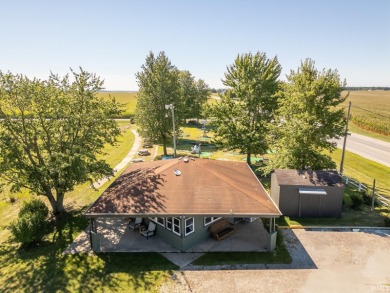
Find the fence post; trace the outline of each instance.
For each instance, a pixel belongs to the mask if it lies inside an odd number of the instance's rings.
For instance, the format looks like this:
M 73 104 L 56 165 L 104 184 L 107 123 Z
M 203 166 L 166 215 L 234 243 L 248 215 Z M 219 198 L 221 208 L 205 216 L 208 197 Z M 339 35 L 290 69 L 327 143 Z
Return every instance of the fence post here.
M 345 184 L 348 185 L 349 181 L 349 177 L 346 177 L 346 179 Z
M 375 199 L 375 191 L 376 181 L 374 178 L 373 185 L 372 198 L 372 202 L 371 211 L 375 210 L 374 209 Z
M 360 193 L 361 189 L 361 185 L 362 185 L 360 181 L 359 183 L 358 190 Z

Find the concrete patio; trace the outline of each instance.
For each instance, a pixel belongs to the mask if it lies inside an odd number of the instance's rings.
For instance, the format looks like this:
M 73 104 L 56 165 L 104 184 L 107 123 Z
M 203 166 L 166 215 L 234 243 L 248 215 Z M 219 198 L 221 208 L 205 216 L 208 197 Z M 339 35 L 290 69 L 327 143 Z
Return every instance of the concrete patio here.
M 148 239 L 148 240 L 136 231 L 131 230 L 127 228 L 128 219 L 120 218 L 100 218 L 96 221 L 100 242 L 101 252 L 159 252 L 163 253 L 176 252 L 181 252 L 173 247 L 158 236 L 158 234 Z M 200 253 L 208 251 L 212 252 L 235 251 L 254 251 L 258 252 L 267 251 L 268 235 L 260 219 L 250 223 L 244 221 L 236 224 L 236 233 L 225 239 L 219 242 L 211 238 L 204 241 L 194 246 L 185 252 Z M 91 251 L 88 233 L 89 227 L 66 249 L 65 253 L 72 253 L 87 252 Z

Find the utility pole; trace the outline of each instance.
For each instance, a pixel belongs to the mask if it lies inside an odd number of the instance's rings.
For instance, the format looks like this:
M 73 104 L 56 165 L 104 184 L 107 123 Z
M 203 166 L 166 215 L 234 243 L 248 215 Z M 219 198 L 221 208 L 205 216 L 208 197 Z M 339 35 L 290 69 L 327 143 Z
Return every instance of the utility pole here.
M 372 199 L 371 211 L 373 211 L 375 206 L 375 193 L 376 183 L 376 179 L 374 179 L 373 184 Z
M 341 161 L 340 166 L 340 174 L 341 176 L 343 172 L 344 160 L 345 154 L 346 142 L 348 134 L 348 128 L 349 120 L 350 116 L 351 102 L 349 102 L 348 111 L 346 122 L 346 124 L 344 138 L 342 153 Z
M 174 110 L 174 106 L 173 104 L 164 105 L 166 110 L 170 109 L 172 114 L 173 133 L 173 140 L 174 152 L 174 156 L 172 157 L 176 158 L 176 134 L 175 127 Z

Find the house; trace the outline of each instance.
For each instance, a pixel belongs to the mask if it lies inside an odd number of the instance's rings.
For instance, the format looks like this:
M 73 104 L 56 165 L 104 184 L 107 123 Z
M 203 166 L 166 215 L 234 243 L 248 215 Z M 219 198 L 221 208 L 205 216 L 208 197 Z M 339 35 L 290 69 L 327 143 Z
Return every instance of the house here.
M 96 221 L 99 217 L 142 218 L 146 226 L 151 221 L 156 224 L 156 235 L 180 251 L 184 251 L 210 237 L 209 226 L 223 218 L 231 223 L 244 218 L 249 219 L 262 218 L 269 222 L 268 240 L 267 247 L 272 251 L 276 246 L 275 218 L 281 215 L 279 210 L 255 175 L 246 163 L 238 162 L 198 159 L 172 159 L 139 163 L 130 165 L 86 211 L 85 216 L 91 220 L 91 242 L 95 251 L 99 251 L 98 237 L 93 237 L 97 234 Z
M 291 170 L 276 170 L 271 176 L 271 197 L 279 208 L 283 215 L 293 217 L 340 217 L 342 212 L 343 196 L 345 187 L 339 174 L 335 171 L 313 171 Z

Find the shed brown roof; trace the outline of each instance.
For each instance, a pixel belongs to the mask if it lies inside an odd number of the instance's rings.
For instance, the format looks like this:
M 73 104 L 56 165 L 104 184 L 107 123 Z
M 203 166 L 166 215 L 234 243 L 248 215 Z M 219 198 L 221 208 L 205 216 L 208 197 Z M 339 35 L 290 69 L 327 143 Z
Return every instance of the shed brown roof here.
M 344 186 L 341 176 L 339 175 L 337 171 L 330 170 L 328 171 L 310 171 L 287 169 L 279 169 L 274 171 L 279 185 L 289 185 L 312 186 Z
M 167 215 L 248 215 L 279 216 L 280 212 L 252 171 L 246 163 L 198 159 L 187 162 L 177 159 L 158 161 L 131 164 L 86 211 L 86 216 L 119 215 L 154 215 L 158 216 Z M 180 177 L 174 174 L 174 168 L 181 171 Z

